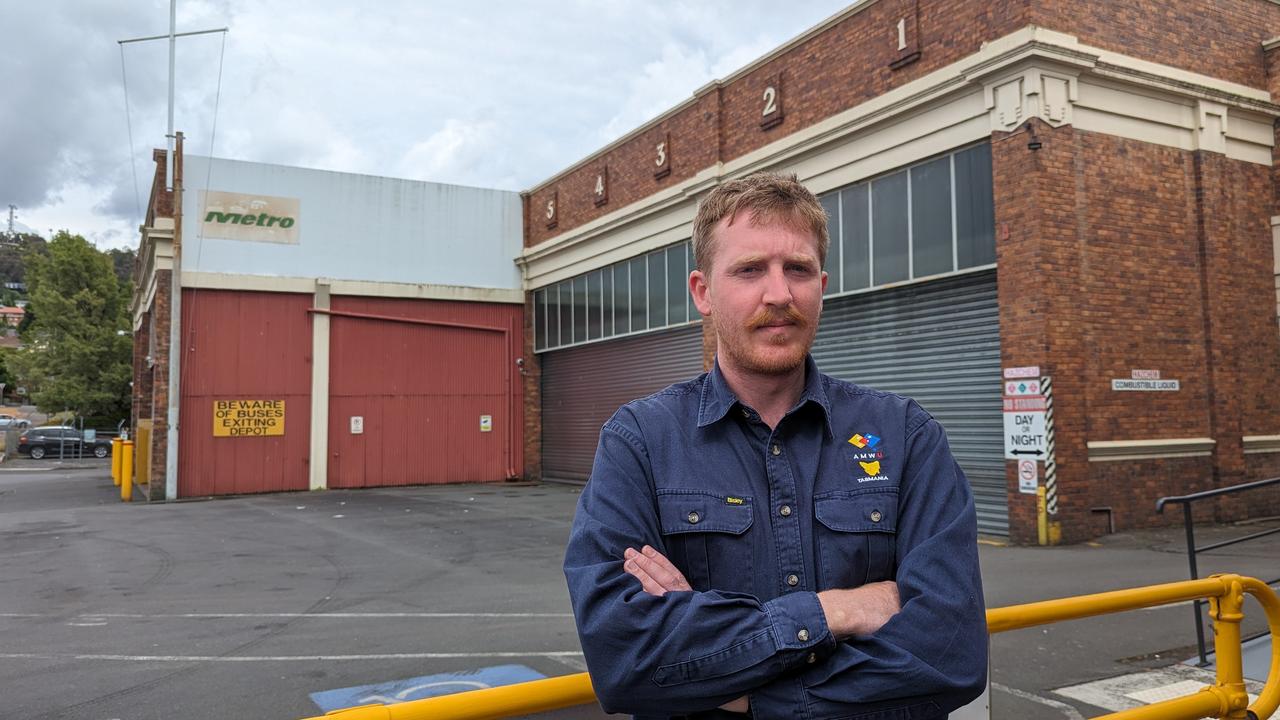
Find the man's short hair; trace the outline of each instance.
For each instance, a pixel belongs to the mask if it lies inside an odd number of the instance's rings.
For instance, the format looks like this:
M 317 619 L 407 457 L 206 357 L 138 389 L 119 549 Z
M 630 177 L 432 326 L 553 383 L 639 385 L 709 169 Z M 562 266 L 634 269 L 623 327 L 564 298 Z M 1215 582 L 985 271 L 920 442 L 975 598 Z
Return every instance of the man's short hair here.
M 693 241 L 696 268 L 705 273 L 709 271 L 716 247 L 714 230 L 720 221 L 728 216 L 730 225 L 740 212 L 751 211 L 753 226 L 777 223 L 799 232 L 810 233 L 814 236 L 820 264 L 824 267 L 829 244 L 828 217 L 815 195 L 802 185 L 794 174 L 784 175 L 776 173 L 761 172 L 720 184 L 701 202 L 694 222 Z

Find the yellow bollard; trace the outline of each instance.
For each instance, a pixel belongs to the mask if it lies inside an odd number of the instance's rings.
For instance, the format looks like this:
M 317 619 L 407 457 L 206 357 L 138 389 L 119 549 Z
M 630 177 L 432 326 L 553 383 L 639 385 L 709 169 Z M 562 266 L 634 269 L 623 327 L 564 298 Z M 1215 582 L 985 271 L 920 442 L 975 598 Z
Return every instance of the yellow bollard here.
M 1045 487 L 1041 485 L 1037 489 L 1037 515 L 1038 539 L 1039 545 L 1044 546 L 1049 544 L 1049 532 L 1047 515 L 1046 492 Z
M 112 466 L 111 471 L 113 482 L 116 486 L 121 486 L 121 466 L 122 454 L 121 449 L 122 439 L 118 437 L 112 439 Z
M 134 442 L 131 440 L 122 441 L 122 453 L 120 478 L 121 496 L 122 501 L 127 502 L 131 501 L 133 480 Z

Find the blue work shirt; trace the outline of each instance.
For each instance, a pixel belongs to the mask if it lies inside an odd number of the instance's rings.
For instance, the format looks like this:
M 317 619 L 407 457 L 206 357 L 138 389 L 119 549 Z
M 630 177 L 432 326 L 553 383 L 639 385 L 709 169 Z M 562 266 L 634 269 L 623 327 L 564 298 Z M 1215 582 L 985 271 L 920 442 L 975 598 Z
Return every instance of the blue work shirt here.
M 563 563 L 581 642 L 598 698 L 605 711 L 633 713 L 639 717 L 744 717 L 715 709 L 746 694 L 755 718 L 858 718 L 882 720 L 940 718 L 981 694 L 986 682 L 987 636 L 977 553 L 975 508 L 968 482 L 952 456 L 942 427 L 913 400 L 824 376 L 809 357 L 804 394 L 773 430 L 736 398 L 718 369 L 621 407 L 602 429 L 591 476 L 580 499 Z M 837 641 L 829 630 L 816 592 L 895 579 L 902 609 L 874 634 Z M 623 550 L 648 544 L 663 553 L 682 571 L 694 590 L 651 596 L 623 568 Z

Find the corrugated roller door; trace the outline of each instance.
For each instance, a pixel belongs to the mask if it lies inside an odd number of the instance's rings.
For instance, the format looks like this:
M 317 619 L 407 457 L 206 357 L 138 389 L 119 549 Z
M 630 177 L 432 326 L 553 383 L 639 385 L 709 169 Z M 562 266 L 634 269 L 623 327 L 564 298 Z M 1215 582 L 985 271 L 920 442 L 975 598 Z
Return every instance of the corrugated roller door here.
M 820 370 L 839 378 L 912 397 L 944 425 L 955 456 L 968 477 L 976 499 L 979 531 L 1003 535 L 1008 533 L 1008 513 L 1002 437 L 999 325 L 995 271 L 990 271 L 918 285 L 835 299 L 826 303 L 813 353 Z
M 702 372 L 702 325 L 694 325 L 685 328 L 596 343 L 540 355 L 542 374 L 542 410 L 543 472 L 546 477 L 565 479 L 586 480 L 589 476 L 601 427 L 620 406 L 631 400 L 647 396 L 674 383 L 689 379 Z

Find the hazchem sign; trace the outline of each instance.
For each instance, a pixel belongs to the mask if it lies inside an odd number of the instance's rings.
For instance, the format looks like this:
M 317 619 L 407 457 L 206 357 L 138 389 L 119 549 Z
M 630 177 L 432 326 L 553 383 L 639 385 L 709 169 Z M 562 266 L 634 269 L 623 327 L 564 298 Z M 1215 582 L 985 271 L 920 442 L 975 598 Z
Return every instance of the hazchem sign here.
M 213 402 L 213 436 L 218 437 L 279 436 L 285 435 L 285 400 L 218 400 Z

